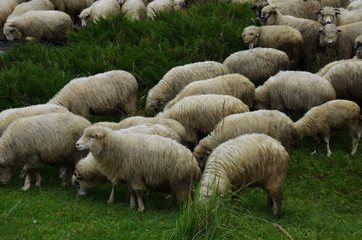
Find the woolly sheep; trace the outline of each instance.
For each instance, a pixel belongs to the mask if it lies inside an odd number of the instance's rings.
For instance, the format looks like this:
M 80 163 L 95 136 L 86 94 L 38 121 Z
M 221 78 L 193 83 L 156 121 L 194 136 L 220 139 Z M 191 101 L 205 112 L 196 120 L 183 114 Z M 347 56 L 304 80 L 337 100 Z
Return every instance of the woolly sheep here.
M 124 13 L 126 17 L 131 18 L 129 19 L 141 20 L 145 19 L 146 15 L 146 6 L 143 0 L 126 0 L 123 4 L 121 8 L 121 13 Z
M 249 49 L 256 47 L 274 48 L 280 50 L 284 52 L 288 55 L 290 62 L 290 67 L 295 70 L 298 66 L 300 56 L 303 50 L 303 40 L 302 36 L 300 32 L 294 28 L 287 26 L 250 26 L 243 29 L 242 36 L 245 45 L 249 45 Z
M 323 7 L 329 6 L 331 7 L 342 8 L 346 8 L 350 2 L 350 0 L 316 0 L 320 2 L 322 8 Z
M 332 85 L 327 79 L 312 73 L 300 71 L 282 71 L 270 78 L 261 86 L 256 89 L 255 104 L 255 109 L 275 109 L 284 112 L 289 111 L 301 114 L 303 114 L 313 107 L 324 103 L 330 100 L 334 100 L 336 97 L 336 93 Z
M 348 11 L 341 11 L 338 9 L 331 7 L 324 7 L 317 12 L 318 16 L 318 22 L 322 24 L 322 25 L 329 24 L 334 24 L 337 26 L 344 25 L 357 22 L 362 21 L 362 10 Z
M 207 61 L 201 62 L 193 63 L 175 67 L 168 71 L 162 78 L 153 88 L 149 90 L 146 101 L 146 110 L 148 114 L 153 116 L 157 113 L 163 110 L 166 103 L 174 98 L 185 86 L 194 81 L 203 80 L 209 79 L 217 76 L 224 75 L 229 73 L 228 69 L 222 64 L 214 61 Z
M 346 128 L 348 130 L 353 142 L 351 156 L 356 153 L 358 146 L 358 142 L 361 136 L 362 128 L 362 117 L 360 114 L 360 107 L 354 102 L 347 100 L 334 100 L 312 108 L 299 120 L 295 123 L 295 127 L 300 137 L 306 136 L 310 136 L 318 139 L 318 136 L 323 136 L 323 139 L 327 147 L 327 156 L 331 156 L 331 152 L 329 142 L 331 130 Z M 313 153 L 317 152 L 315 148 Z
M 70 111 L 89 119 L 91 114 L 99 115 L 103 115 L 117 113 L 128 114 L 133 113 L 136 109 L 136 104 L 138 89 L 137 81 L 131 73 L 121 70 L 115 70 L 86 77 L 73 79 L 58 92 L 48 103 L 61 105 L 65 107 Z
M 74 18 L 81 13 L 82 10 L 91 6 L 96 0 L 49 0 L 53 3 L 55 10 L 58 10 L 64 12 L 68 14 L 73 18 Z
M 343 59 L 345 60 L 340 60 L 331 62 L 326 65 L 317 72 L 316 74 L 323 77 L 331 68 L 341 63 L 347 62 L 351 62 L 360 61 L 356 59 Z
M 219 145 L 229 140 L 245 134 L 258 133 L 265 134 L 272 137 L 280 142 L 287 150 L 298 140 L 298 136 L 294 126 L 294 122 L 285 114 L 276 110 L 260 110 L 256 111 L 237 114 L 233 114 L 226 117 L 218 123 L 212 132 L 207 137 L 203 138 L 195 148 L 193 154 L 200 165 L 200 167 L 204 167 L 207 160 L 211 152 Z
M 355 61 L 347 61 L 336 65 L 329 70 L 323 77 L 329 81 L 335 89 L 336 93 L 338 99 L 344 99 L 351 100 L 357 103 L 362 108 L 362 83 L 361 78 L 362 80 L 362 60 L 357 60 Z
M 261 186 L 267 193 L 266 207 L 270 207 L 274 206 L 274 219 L 279 219 L 281 215 L 282 197 L 282 189 L 289 165 L 289 157 L 288 153 L 282 145 L 276 140 L 264 134 L 247 134 L 228 141 L 220 145 L 213 151 L 208 160 L 201 180 L 200 195 L 199 197 L 202 202 L 214 195 L 221 194 L 226 196 L 246 186 L 254 187 Z
M 336 57 L 339 59 L 344 59 L 351 58 L 352 50 L 354 46 L 356 38 L 360 35 L 362 35 L 362 21 L 355 23 L 349 24 L 336 27 L 334 24 L 328 24 L 324 26 L 322 30 L 320 30 L 320 45 L 323 47 L 327 47 L 333 50 L 337 55 Z
M 14 9 L 18 4 L 16 0 L 1 0 L 0 17 L 0 38 L 3 34 L 3 27 L 5 23 L 8 16 L 12 13 Z
M 81 21 L 82 27 L 84 27 L 90 22 L 95 22 L 101 18 L 106 19 L 106 18 L 110 18 L 117 14 L 118 13 L 120 13 L 120 6 L 117 0 L 99 0 L 95 2 L 91 5 L 91 6 L 85 9 L 80 13 L 79 18 Z
M 228 74 L 206 80 L 196 81 L 189 84 L 177 95 L 174 99 L 167 103 L 164 110 L 172 107 L 179 101 L 187 96 L 209 94 L 213 94 L 228 95 L 233 96 L 239 99 L 244 103 L 250 107 L 252 106 L 254 101 L 255 95 L 255 86 L 250 80 L 243 76 L 239 74 Z
M 346 8 L 346 9 L 350 11 L 355 10 L 362 9 L 362 0 L 356 0 L 358 1 L 354 1 L 349 4 Z
M 147 17 L 153 18 L 155 16 L 156 12 L 163 11 L 178 10 L 182 9 L 183 6 L 185 2 L 185 0 L 155 0 L 146 5 L 148 6 L 146 8 L 146 13 Z
M 8 16 L 7 20 L 8 22 L 11 18 L 18 17 L 25 13 L 25 12 L 32 11 L 54 10 L 54 6 L 50 0 L 30 0 L 32 1 L 22 3 L 16 6 L 13 12 Z
M 178 121 L 185 127 L 187 134 L 187 140 L 190 146 L 196 144 L 199 138 L 203 137 L 213 130 L 217 123 L 230 114 L 241 113 L 249 111 L 248 106 L 246 105 L 240 100 L 232 96 L 211 94 L 207 94 L 205 95 L 201 95 L 189 96 L 184 98 L 178 102 L 172 107 L 158 114 L 156 117 L 170 118 Z
M 14 172 L 21 170 L 26 179 L 22 190 L 27 190 L 30 186 L 30 171 L 36 171 L 36 186 L 40 186 L 41 182 L 41 178 L 38 170 L 41 162 L 51 165 L 66 167 L 68 172 L 63 180 L 63 185 L 70 183 L 71 173 L 77 161 L 81 159 L 81 153 L 75 147 L 76 142 L 82 134 L 83 130 L 92 124 L 89 121 L 81 117 L 68 112 L 69 113 L 51 113 L 17 119 L 8 127 L 0 139 L 0 180 L 3 184 L 7 184 Z
M 362 35 L 361 35 L 357 37 L 355 41 L 355 44 L 353 48 L 353 55 L 355 59 L 362 59 Z
M 297 18 L 292 16 L 283 15 L 276 9 L 269 5 L 263 8 L 261 13 L 260 20 L 261 25 L 286 25 L 294 28 L 298 30 L 301 34 L 303 38 L 304 43 L 304 57 L 306 62 L 313 58 L 314 58 L 315 54 L 318 50 L 319 37 L 320 37 L 318 32 L 323 26 L 319 23 L 315 21 L 308 19 Z
M 38 41 L 42 39 L 53 40 L 65 40 L 68 32 L 72 30 L 72 22 L 70 17 L 68 14 L 58 11 L 29 11 L 16 18 L 11 19 L 5 23 L 3 31 L 5 36 L 8 40 L 12 41 L 16 39 L 20 39 L 24 41 Z
M 231 73 L 239 73 L 247 78 L 257 86 L 262 84 L 270 77 L 276 74 L 280 70 L 288 70 L 290 66 L 289 59 L 286 53 L 276 49 L 268 48 L 255 48 L 253 49 L 245 50 L 233 53 L 224 60 L 223 64 L 229 69 Z
M 65 108 L 61 106 L 53 104 L 37 104 L 39 105 L 35 105 L 19 108 L 13 108 L 7 109 L 1 112 L 0 115 L 0 136 L 3 136 L 2 135 L 6 129 L 11 123 L 17 119 L 24 117 L 34 116 L 47 113 L 53 113 L 57 112 L 60 113 L 64 112 L 68 112 L 69 111 Z
M 141 195 L 142 191 L 150 189 L 155 190 L 170 190 L 180 202 L 182 200 L 187 200 L 193 183 L 200 176 L 200 170 L 197 163 L 190 150 L 173 140 L 156 135 L 136 134 L 120 134 L 106 127 L 89 127 L 84 130 L 84 133 L 77 143 L 77 149 L 89 149 L 95 158 L 97 163 L 97 167 L 111 182 L 113 187 L 110 199 L 114 193 L 114 188 L 122 181 L 126 181 L 131 195 L 130 207 L 135 207 L 134 192 L 137 196 L 139 211 L 143 211 L 145 209 Z M 116 159 L 122 159 L 118 162 Z

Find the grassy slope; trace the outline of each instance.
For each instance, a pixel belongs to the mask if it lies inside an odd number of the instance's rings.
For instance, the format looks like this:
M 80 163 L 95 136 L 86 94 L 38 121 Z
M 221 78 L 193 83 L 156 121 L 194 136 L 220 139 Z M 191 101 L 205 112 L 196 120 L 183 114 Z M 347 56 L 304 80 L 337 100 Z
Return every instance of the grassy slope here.
M 102 21 L 98 26 L 92 25 L 71 35 L 67 46 L 60 48 L 47 48 L 34 43 L 16 47 L 0 60 L 0 109 L 16 107 L 45 102 L 70 80 L 76 77 L 90 75 L 114 69 L 123 69 L 135 74 L 140 86 L 139 103 L 139 114 L 143 114 L 145 94 L 171 67 L 192 62 L 210 60 L 222 62 L 231 53 L 245 49 L 240 37 L 243 27 L 253 24 L 254 12 L 247 6 L 220 4 L 211 4 L 206 6 L 191 9 L 187 12 L 162 14 L 155 21 L 131 22 L 119 16 L 111 21 Z M 56 169 L 44 165 L 41 170 L 44 178 L 43 186 L 39 188 L 32 186 L 28 192 L 21 192 L 22 181 L 15 175 L 9 185 L 0 187 L 0 239 L 166 239 L 171 237 L 177 239 L 189 239 L 193 237 L 203 239 L 289 239 L 273 222 L 272 212 L 264 207 L 265 193 L 259 189 L 249 190 L 242 196 L 240 208 L 225 208 L 219 213 L 217 220 L 210 220 L 196 211 L 188 215 L 177 207 L 168 208 L 163 193 L 145 197 L 146 210 L 143 214 L 128 209 L 128 205 L 124 199 L 124 187 L 117 192 L 115 204 L 109 206 L 106 202 L 110 189 L 110 184 L 94 189 L 87 198 L 77 198 L 75 188 L 61 189 Z M 361 162 L 362 156 L 361 147 L 354 157 L 347 155 L 351 147 L 351 140 L 346 132 L 332 133 L 331 143 L 332 157 L 326 158 L 324 145 L 317 155 L 309 155 L 312 147 L 311 139 L 307 138 L 290 151 L 291 163 L 284 191 L 283 215 L 278 224 L 295 239 L 362 239 L 361 208 Z

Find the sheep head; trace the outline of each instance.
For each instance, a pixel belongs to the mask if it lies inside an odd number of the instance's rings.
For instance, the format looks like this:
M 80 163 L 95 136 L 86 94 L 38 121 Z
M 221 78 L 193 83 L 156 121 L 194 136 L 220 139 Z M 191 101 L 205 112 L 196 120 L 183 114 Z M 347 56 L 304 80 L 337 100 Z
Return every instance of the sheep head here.
M 276 15 L 278 15 L 278 12 L 276 8 L 271 5 L 266 5 L 261 11 L 260 17 L 259 18 L 261 25 L 275 25 L 276 19 Z
M 255 26 L 250 26 L 246 28 L 245 27 L 242 34 L 242 38 L 246 46 L 247 44 L 250 50 L 251 49 L 258 45 L 257 44 L 259 39 L 259 27 Z
M 318 22 L 322 24 L 322 25 L 329 24 L 333 24 L 337 25 L 337 15 L 341 13 L 340 12 L 338 9 L 331 7 L 326 7 L 321 9 L 315 14 L 318 14 Z
M 79 18 L 81 20 L 81 24 L 83 28 L 88 25 L 88 24 L 90 20 L 91 11 L 91 7 L 89 7 L 85 9 L 80 13 Z
M 22 34 L 19 28 L 15 23 L 14 23 L 9 22 L 5 23 L 3 30 L 4 35 L 6 36 L 7 40 L 12 41 L 14 41 L 16 39 L 20 39 L 22 38 Z
M 86 150 L 90 149 L 91 146 L 93 141 L 101 139 L 105 137 L 109 129 L 109 128 L 97 126 L 92 126 L 85 129 L 83 134 L 76 144 L 76 147 L 79 151 Z
M 319 31 L 320 35 L 320 45 L 323 47 L 327 47 L 329 48 L 334 46 L 338 39 L 338 33 L 341 32 L 341 31 L 337 29 L 337 27 L 333 24 L 327 24 Z

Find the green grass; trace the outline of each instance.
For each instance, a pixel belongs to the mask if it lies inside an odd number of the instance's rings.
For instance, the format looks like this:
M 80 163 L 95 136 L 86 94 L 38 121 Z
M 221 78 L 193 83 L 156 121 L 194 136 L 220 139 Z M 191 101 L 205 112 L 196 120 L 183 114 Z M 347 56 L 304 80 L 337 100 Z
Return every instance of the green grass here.
M 272 239 L 290 239 L 286 233 L 294 239 L 362 239 L 361 197 L 362 175 L 362 151 L 360 146 L 355 156 L 347 155 L 351 150 L 351 139 L 346 131 L 332 132 L 331 143 L 332 156 L 327 158 L 325 146 L 321 145 L 316 155 L 311 155 L 313 141 L 307 137 L 289 151 L 291 162 L 284 188 L 284 197 L 281 219 L 276 223 L 272 217 L 272 211 L 264 206 L 266 195 L 262 189 L 248 189 L 239 197 L 239 207 L 225 203 L 221 209 L 210 208 L 205 209 L 195 201 L 187 211 L 184 205 L 169 207 L 164 193 L 154 193 L 150 196 L 144 196 L 146 210 L 142 213 L 129 209 L 125 197 L 125 187 L 117 188 L 115 204 L 106 204 L 111 188 L 110 183 L 92 190 L 86 198 L 78 198 L 75 187 L 61 188 L 57 169 L 43 165 L 40 170 L 44 179 L 42 188 L 32 186 L 28 192 L 21 192 L 23 181 L 15 175 L 7 186 L 0 186 L 0 239 Z M 220 3 L 194 7 L 179 13 L 172 12 L 159 14 L 154 21 L 132 22 L 119 15 L 109 21 L 102 21 L 97 25 L 90 25 L 84 30 L 79 29 L 70 35 L 66 45 L 59 48 L 51 48 L 32 43 L 17 46 L 0 59 L 0 110 L 12 107 L 17 107 L 46 102 L 72 78 L 91 75 L 114 69 L 123 69 L 135 75 L 140 85 L 138 114 L 143 114 L 146 93 L 171 67 L 198 61 L 212 60 L 221 62 L 232 53 L 245 49 L 241 39 L 242 28 L 255 23 L 255 14 L 250 5 L 241 5 Z M 328 59 L 321 56 L 310 71 L 316 72 Z M 103 118 L 95 117 L 91 121 L 98 121 Z

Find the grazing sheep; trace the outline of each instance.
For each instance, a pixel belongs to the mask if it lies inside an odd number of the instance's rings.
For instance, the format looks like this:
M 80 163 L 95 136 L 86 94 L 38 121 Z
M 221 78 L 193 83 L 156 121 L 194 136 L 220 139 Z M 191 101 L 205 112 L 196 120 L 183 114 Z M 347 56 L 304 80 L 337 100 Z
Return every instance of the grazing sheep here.
M 79 18 L 81 22 L 82 27 L 85 27 L 90 22 L 95 22 L 100 19 L 103 18 L 103 19 L 110 18 L 117 14 L 118 13 L 120 13 L 120 6 L 117 0 L 99 0 L 95 2 L 91 5 L 91 6 L 85 9 L 80 13 Z
M 14 9 L 18 4 L 19 3 L 15 0 L 1 0 L 0 17 L 0 38 L 3 34 L 3 27 L 5 23 L 8 16 L 12 13 Z
M 72 22 L 70 17 L 68 14 L 58 11 L 29 11 L 16 18 L 11 19 L 5 23 L 3 31 L 5 36 L 8 40 L 12 41 L 16 39 L 20 39 L 23 41 L 38 41 L 42 39 L 53 40 L 65 40 L 69 31 L 72 31 Z
M 355 10 L 362 9 L 362 0 L 356 0 L 358 1 L 354 1 L 349 4 L 346 8 L 346 9 L 350 11 Z
M 156 117 L 170 118 L 178 121 L 185 127 L 187 134 L 187 140 L 190 146 L 196 144 L 198 140 L 206 135 L 213 130 L 217 123 L 230 114 L 241 113 L 249 111 L 248 106 L 246 105 L 240 100 L 232 96 L 211 94 L 207 94 L 205 95 L 201 95 L 189 96 L 184 98 L 178 102 L 172 107 L 158 114 Z
M 346 128 L 348 130 L 353 142 L 351 156 L 356 153 L 358 146 L 358 142 L 361 136 L 362 128 L 362 117 L 360 114 L 360 107 L 354 102 L 346 100 L 333 100 L 312 108 L 299 120 L 294 124 L 300 138 L 307 135 L 318 139 L 318 136 L 322 136 L 327 148 L 327 156 L 331 156 L 331 152 L 329 142 L 331 130 Z M 316 153 L 316 146 L 313 153 Z
M 54 6 L 50 0 L 30 0 L 32 1 L 22 3 L 16 6 L 14 10 L 11 15 L 8 16 L 7 21 L 8 21 L 13 18 L 18 17 L 25 13 L 25 12 L 32 11 L 33 11 L 54 10 Z
M 228 95 L 233 96 L 239 99 L 244 103 L 250 107 L 252 106 L 254 101 L 255 95 L 255 86 L 250 80 L 243 76 L 239 74 L 228 74 L 206 80 L 196 81 L 189 84 L 177 95 L 174 99 L 167 103 L 164 110 L 172 107 L 179 101 L 184 98 L 188 96 L 196 95 L 213 94 Z
M 82 10 L 91 6 L 96 0 L 49 0 L 53 3 L 55 10 L 58 10 L 64 12 L 68 14 L 73 18 L 74 18 L 81 13 Z
M 34 116 L 47 113 L 53 113 L 57 112 L 59 113 L 64 112 L 68 112 L 69 111 L 65 108 L 61 106 L 53 104 L 37 104 L 39 105 L 35 105 L 19 108 L 13 108 L 7 109 L 1 112 L 0 115 L 0 136 L 3 136 L 2 135 L 6 129 L 11 123 L 17 119 L 24 117 Z
M 362 66 L 362 60 L 356 60 L 354 61 L 348 61 L 340 63 L 332 67 L 323 77 L 331 83 L 335 90 L 337 99 L 344 99 L 351 100 L 357 103 L 362 108 L 362 70 L 361 72 Z
M 319 35 L 318 31 L 323 27 L 321 24 L 315 21 L 308 19 L 297 18 L 292 16 L 283 15 L 276 9 L 269 5 L 263 8 L 261 12 L 260 21 L 261 25 L 286 25 L 294 28 L 298 30 L 301 34 L 303 38 L 304 43 L 304 57 L 306 62 L 307 62 L 314 58 L 317 51 L 318 51 Z
M 270 78 L 261 86 L 256 89 L 255 104 L 255 109 L 275 109 L 284 112 L 290 111 L 296 113 L 303 114 L 313 107 L 319 105 L 336 98 L 336 93 L 332 85 L 327 79 L 312 73 L 300 71 L 282 71 Z
M 328 47 L 329 49 L 333 49 L 333 53 L 336 53 L 338 59 L 346 59 L 351 58 L 353 48 L 355 43 L 355 39 L 360 35 L 362 35 L 362 21 L 355 23 L 349 24 L 336 27 L 334 24 L 328 24 L 324 26 L 322 30 L 320 30 L 320 45 L 323 47 Z
M 185 2 L 185 0 L 155 0 L 146 5 L 148 6 L 146 8 L 146 13 L 147 17 L 153 18 L 156 14 L 157 12 L 162 11 L 178 10 L 182 9 Z
M 318 76 L 322 76 L 322 77 L 333 67 L 341 63 L 347 62 L 351 62 L 360 61 L 356 59 L 343 59 L 345 60 L 340 60 L 332 62 L 329 63 L 322 68 L 316 73 Z
M 247 78 L 257 86 L 262 84 L 270 77 L 274 75 L 281 70 L 288 70 L 290 66 L 289 59 L 286 53 L 272 48 L 256 48 L 252 49 L 236 52 L 227 57 L 223 63 L 230 71 L 230 73 L 239 73 Z
M 266 207 L 270 207 L 274 206 L 274 219 L 279 219 L 281 215 L 282 195 L 282 189 L 289 165 L 289 157 L 288 153 L 282 145 L 276 140 L 264 134 L 247 134 L 228 141 L 220 145 L 213 151 L 208 160 L 201 180 L 200 195 L 199 197 L 202 202 L 214 195 L 221 194 L 226 196 L 247 186 L 254 187 L 261 186 L 267 193 Z
M 121 8 L 121 12 L 125 14 L 125 16 L 131 19 L 138 20 L 142 20 L 146 18 L 146 6 L 143 0 L 125 0 Z
M 260 110 L 256 111 L 237 114 L 233 114 L 226 117 L 218 123 L 212 132 L 207 137 L 203 138 L 195 148 L 193 154 L 200 165 L 200 167 L 204 167 L 210 154 L 217 146 L 229 140 L 245 134 L 260 133 L 270 136 L 277 140 L 287 149 L 288 149 L 295 143 L 298 138 L 297 132 L 294 127 L 294 122 L 285 114 L 276 110 Z
M 317 12 L 318 16 L 318 22 L 322 24 L 322 25 L 329 24 L 334 24 L 337 26 L 344 25 L 357 22 L 362 21 L 362 10 L 348 11 L 341 11 L 338 9 L 331 7 L 324 7 Z
M 329 6 L 331 7 L 342 8 L 346 8 L 350 2 L 350 0 L 316 0 L 320 2 L 322 8 L 323 7 Z
M 30 186 L 30 172 L 35 171 L 37 180 L 35 185 L 40 186 L 41 182 L 41 178 L 38 170 L 41 162 L 47 164 L 68 168 L 66 174 L 63 180 L 63 185 L 70 183 L 71 173 L 77 161 L 81 159 L 81 153 L 75 147 L 76 142 L 82 134 L 83 130 L 92 124 L 89 121 L 81 117 L 68 112 L 69 113 L 51 113 L 17 119 L 8 127 L 0 139 L 0 180 L 3 184 L 7 184 L 14 173 L 21 170 L 26 179 L 22 190 L 28 190 Z
M 65 107 L 70 111 L 89 119 L 91 114 L 98 115 L 104 115 L 117 113 L 121 113 L 125 115 L 132 113 L 136 110 L 136 104 L 138 89 L 137 81 L 133 75 L 128 72 L 121 70 L 115 70 L 86 77 L 73 79 L 58 92 L 48 103 L 61 105 Z
M 362 59 L 362 35 L 361 35 L 357 37 L 355 41 L 355 44 L 353 49 L 353 53 L 354 59 Z
M 149 115 L 153 116 L 159 112 L 163 110 L 166 103 L 174 98 L 185 86 L 194 81 L 203 80 L 209 79 L 217 76 L 224 75 L 229 73 L 228 69 L 220 63 L 212 61 L 201 62 L 193 63 L 175 67 L 168 71 L 163 77 L 153 88 L 149 90 L 146 101 L 146 110 Z
M 197 163 L 190 150 L 173 140 L 156 135 L 136 134 L 122 134 L 105 127 L 93 127 L 85 128 L 83 135 L 77 143 L 77 148 L 83 150 L 88 148 L 96 160 L 99 171 L 111 181 L 113 187 L 110 199 L 113 199 L 115 186 L 124 181 L 127 182 L 131 197 L 130 204 L 131 207 L 135 207 L 134 192 L 137 196 L 139 211 L 143 211 L 145 209 L 141 195 L 142 191 L 150 190 L 164 190 L 169 191 L 176 196 L 178 201 L 187 200 L 192 188 L 193 181 L 197 180 L 200 174 L 200 170 Z
M 290 61 L 290 65 L 291 69 L 297 69 L 299 62 L 300 55 L 303 50 L 303 40 L 302 36 L 300 32 L 294 28 L 287 26 L 260 26 L 262 27 L 254 26 L 250 26 L 243 29 L 242 37 L 245 45 L 249 46 L 249 49 L 256 47 L 274 48 L 280 50 L 284 52 L 288 55 Z

